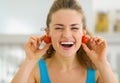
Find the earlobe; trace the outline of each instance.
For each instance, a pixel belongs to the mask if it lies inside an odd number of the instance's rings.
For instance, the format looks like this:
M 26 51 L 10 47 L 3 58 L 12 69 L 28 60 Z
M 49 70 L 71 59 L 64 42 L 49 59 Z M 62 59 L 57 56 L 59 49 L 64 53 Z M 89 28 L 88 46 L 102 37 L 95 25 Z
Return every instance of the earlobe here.
M 51 36 L 49 34 L 49 28 L 45 28 L 45 32 L 47 36 Z
M 49 34 L 49 28 L 45 28 L 45 33 L 47 34 L 43 36 L 43 40 L 46 44 L 51 43 L 51 38 Z
M 83 30 L 83 35 L 86 35 L 87 33 L 87 32 L 84 28 Z

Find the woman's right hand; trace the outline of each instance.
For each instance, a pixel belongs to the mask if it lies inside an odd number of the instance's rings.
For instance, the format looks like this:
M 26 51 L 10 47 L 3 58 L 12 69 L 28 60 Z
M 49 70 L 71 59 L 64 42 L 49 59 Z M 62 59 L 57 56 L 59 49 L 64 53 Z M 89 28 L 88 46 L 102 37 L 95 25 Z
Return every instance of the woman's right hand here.
M 37 61 L 42 57 L 40 56 L 44 55 L 48 48 L 49 48 L 50 44 L 50 43 L 45 45 L 44 47 L 40 49 L 39 47 L 40 47 L 42 40 L 43 42 L 43 37 L 39 38 L 34 36 L 31 36 L 25 44 L 24 46 L 26 54 L 26 59 L 29 60 L 37 60 Z

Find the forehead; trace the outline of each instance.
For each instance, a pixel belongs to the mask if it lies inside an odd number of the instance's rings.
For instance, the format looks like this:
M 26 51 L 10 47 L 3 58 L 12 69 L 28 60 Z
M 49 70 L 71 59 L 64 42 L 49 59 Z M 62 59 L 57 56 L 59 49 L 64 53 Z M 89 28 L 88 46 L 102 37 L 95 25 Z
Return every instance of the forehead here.
M 66 9 L 62 9 L 60 10 L 59 10 L 56 12 L 52 14 L 51 19 L 51 23 L 66 23 L 64 24 L 68 23 L 66 24 L 71 23 L 69 24 L 74 23 L 82 23 L 82 21 L 83 17 L 81 13 L 75 10 Z

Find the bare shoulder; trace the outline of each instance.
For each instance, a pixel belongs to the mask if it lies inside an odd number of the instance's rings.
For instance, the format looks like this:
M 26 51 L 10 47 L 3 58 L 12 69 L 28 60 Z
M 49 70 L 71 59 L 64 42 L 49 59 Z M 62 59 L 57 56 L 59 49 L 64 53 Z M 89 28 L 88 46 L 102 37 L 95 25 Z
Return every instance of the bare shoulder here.
M 101 77 L 101 76 L 98 70 L 96 70 L 96 78 L 97 82 L 95 83 L 103 83 Z
M 29 78 L 28 83 L 40 83 L 40 75 L 39 68 L 38 64 L 36 64 L 31 73 Z

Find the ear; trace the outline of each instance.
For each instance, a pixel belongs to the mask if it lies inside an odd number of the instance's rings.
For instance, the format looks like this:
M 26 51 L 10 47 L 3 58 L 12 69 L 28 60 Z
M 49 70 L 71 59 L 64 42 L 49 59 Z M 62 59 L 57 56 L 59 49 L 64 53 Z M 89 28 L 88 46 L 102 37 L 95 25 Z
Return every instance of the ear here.
M 50 36 L 49 32 L 49 28 L 45 28 L 45 32 L 47 36 Z
M 83 29 L 83 35 L 86 35 L 87 33 L 86 29 Z

